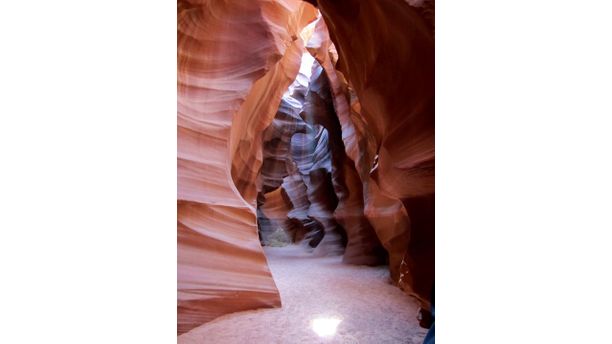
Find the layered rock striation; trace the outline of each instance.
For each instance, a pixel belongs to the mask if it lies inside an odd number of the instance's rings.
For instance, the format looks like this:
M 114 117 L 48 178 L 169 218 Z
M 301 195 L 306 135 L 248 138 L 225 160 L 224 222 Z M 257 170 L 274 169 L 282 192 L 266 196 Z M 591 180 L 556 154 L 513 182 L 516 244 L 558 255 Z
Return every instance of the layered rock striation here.
M 258 239 L 256 220 L 256 181 L 261 161 L 261 134 L 273 118 L 283 92 L 297 75 L 304 46 L 300 31 L 317 16 L 313 7 L 300 1 L 182 1 L 178 1 L 178 193 L 177 197 L 178 259 L 178 334 L 182 333 L 226 313 L 255 308 L 280 306 L 280 299 Z
M 306 243 L 316 255 L 343 254 L 344 263 L 374 265 L 388 262 L 392 281 L 428 306 L 434 275 L 434 208 L 435 204 L 434 105 L 434 50 L 433 1 L 382 0 L 369 2 L 354 0 L 310 0 L 320 11 L 320 18 L 312 5 L 298 0 L 210 1 L 178 1 L 178 225 L 178 333 L 182 333 L 226 313 L 255 308 L 280 306 L 280 299 L 259 241 L 267 245 L 276 240 Z
M 281 104 L 272 123 L 264 133 L 264 160 L 260 178 L 261 182 L 259 226 L 263 244 L 271 244 L 266 238 L 279 229 L 285 230 L 294 242 L 307 239 L 311 247 L 315 247 L 318 254 L 337 254 L 343 252 L 342 230 L 336 221 L 333 213 L 338 203 L 332 181 L 333 164 L 332 159 L 332 151 L 337 149 L 330 141 L 329 131 L 304 112 L 311 96 L 312 78 L 318 78 L 318 75 L 310 76 L 317 66 L 313 64 L 313 59 L 307 52 L 302 59 L 302 69 L 295 81 L 289 88 L 281 100 Z M 289 210 L 278 212 L 282 208 Z
M 384 0 L 372 2 L 353 0 L 320 0 L 316 3 L 329 29 L 329 35 L 337 51 L 338 59 L 334 67 L 339 80 L 345 79 L 349 96 L 350 114 L 338 111 L 338 115 L 343 126 L 343 136 L 348 154 L 353 160 L 364 186 L 365 213 L 389 255 L 389 261 L 392 278 L 407 291 L 418 298 L 427 306 L 433 282 L 434 254 L 434 81 L 433 1 L 414 1 Z M 325 59 L 325 50 L 314 46 L 308 50 L 316 51 L 318 58 Z M 321 42 L 325 42 L 324 30 L 318 30 L 314 36 Z

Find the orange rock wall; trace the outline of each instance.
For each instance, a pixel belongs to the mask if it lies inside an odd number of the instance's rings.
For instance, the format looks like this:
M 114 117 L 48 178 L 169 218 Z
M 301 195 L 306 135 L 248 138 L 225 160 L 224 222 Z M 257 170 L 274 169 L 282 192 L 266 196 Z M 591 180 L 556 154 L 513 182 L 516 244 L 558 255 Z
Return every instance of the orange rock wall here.
M 331 229 L 336 221 L 344 227 L 348 241 L 344 254 L 345 263 L 374 264 L 381 262 L 380 245 L 388 252 L 389 266 L 393 281 L 427 305 L 433 280 L 434 262 L 434 49 L 432 1 L 381 0 L 377 1 L 339 0 L 310 1 L 317 5 L 323 17 L 314 27 L 301 31 L 316 15 L 314 7 L 297 0 L 198 0 L 178 1 L 178 210 L 178 333 L 182 333 L 224 314 L 247 309 L 280 306 L 280 299 L 258 239 L 256 210 L 258 193 L 264 203 L 260 213 L 268 217 L 272 226 L 302 227 L 294 232 L 303 235 L 316 225 Z M 306 99 L 306 114 L 309 125 L 326 127 L 325 140 L 317 139 L 317 145 L 330 141 L 333 168 L 321 169 L 313 175 L 308 169 L 300 168 L 301 155 L 291 157 L 294 162 L 280 178 L 259 179 L 264 156 L 265 132 L 277 114 L 283 93 L 298 75 L 302 54 L 308 49 L 324 70 L 320 79 L 313 78 L 315 90 Z M 309 137 L 297 135 L 295 146 L 316 146 Z M 321 196 L 332 191 L 337 195 L 337 204 L 325 204 L 331 198 Z M 319 185 L 324 176 L 334 182 Z M 282 182 L 283 190 L 271 191 Z M 335 114 L 337 122 L 326 121 Z
M 382 243 L 389 253 L 389 261 L 392 278 L 410 293 L 418 297 L 427 305 L 433 283 L 434 259 L 434 100 L 434 60 L 433 1 L 419 1 L 410 2 L 397 0 L 363 1 L 353 0 L 318 0 L 317 4 L 329 29 L 329 34 L 338 56 L 336 77 L 330 76 L 330 80 L 346 80 L 349 97 L 350 113 L 337 111 L 343 130 L 343 137 L 348 156 L 353 160 L 364 186 L 365 213 Z M 326 38 L 322 32 L 315 30 L 315 35 L 321 43 L 308 47 L 309 51 L 315 52 L 320 60 L 331 59 L 334 54 L 323 48 Z M 323 66 L 333 75 L 330 64 L 323 62 Z M 338 100 L 337 110 L 345 108 L 343 101 Z
M 178 277 L 177 311 L 179 334 L 226 313 L 255 308 L 280 306 L 279 296 L 257 236 L 254 187 L 256 174 L 261 164 L 261 132 L 271 121 L 284 90 L 294 79 L 299 67 L 303 46 L 299 33 L 304 26 L 315 18 L 315 11 L 311 6 L 297 0 L 255 1 L 182 1 L 178 1 L 178 187 L 177 204 L 178 220 Z

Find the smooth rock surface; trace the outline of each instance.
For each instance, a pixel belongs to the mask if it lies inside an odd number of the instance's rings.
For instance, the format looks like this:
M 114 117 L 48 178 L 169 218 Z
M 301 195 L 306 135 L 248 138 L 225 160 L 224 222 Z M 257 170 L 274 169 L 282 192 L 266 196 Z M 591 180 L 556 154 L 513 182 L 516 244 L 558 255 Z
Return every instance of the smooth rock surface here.
M 390 281 L 421 301 L 421 306 L 428 307 L 434 269 L 435 152 L 434 147 L 434 1 L 381 0 L 377 1 L 339 0 L 308 1 L 317 5 L 322 17 L 308 3 L 296 0 L 264 0 L 242 1 L 179 0 L 178 5 L 178 193 L 177 198 L 178 292 L 178 334 L 183 333 L 225 314 L 264 307 L 279 307 L 281 300 L 259 241 L 282 229 L 294 243 L 305 239 L 318 255 L 342 254 L 344 263 L 373 265 L 388 262 Z M 300 65 L 305 52 L 316 60 L 308 72 Z M 367 281 L 376 286 L 384 276 L 379 274 Z M 315 259 L 303 253 L 289 255 L 293 258 Z M 325 264 L 315 264 L 310 268 L 326 270 Z M 407 301 L 392 297 L 387 303 Z M 377 314 L 391 324 L 395 322 L 382 314 Z M 374 341 L 374 335 L 367 334 L 363 338 Z M 324 258 L 336 262 L 340 257 Z
M 434 120 L 434 54 L 433 1 L 417 1 L 409 2 L 397 0 L 363 1 L 355 0 L 317 0 L 317 5 L 329 30 L 329 36 L 338 55 L 335 66 L 338 80 L 345 79 L 352 113 L 338 112 L 348 156 L 352 159 L 364 185 L 365 213 L 381 242 L 389 254 L 389 264 L 392 278 L 409 293 L 419 298 L 425 307 L 429 306 L 430 292 L 433 284 L 434 258 L 435 151 Z M 307 44 L 309 51 L 317 52 L 317 59 L 333 58 L 332 50 L 320 48 L 326 39 L 323 30 L 315 31 L 318 44 Z
M 256 179 L 261 161 L 261 133 L 269 124 L 278 106 L 282 94 L 298 73 L 304 43 L 299 36 L 300 30 L 315 18 L 315 10 L 308 4 L 298 1 L 187 1 L 179 0 L 178 5 L 178 190 L 177 200 L 178 260 L 177 292 L 178 334 L 182 333 L 226 313 L 248 309 L 280 306 L 280 299 L 258 239 L 256 220 Z

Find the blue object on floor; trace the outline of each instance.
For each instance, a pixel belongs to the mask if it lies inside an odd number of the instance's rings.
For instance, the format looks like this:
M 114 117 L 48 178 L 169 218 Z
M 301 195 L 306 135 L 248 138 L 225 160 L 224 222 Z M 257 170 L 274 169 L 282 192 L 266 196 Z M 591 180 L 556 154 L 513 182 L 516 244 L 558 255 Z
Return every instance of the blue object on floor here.
M 433 322 L 424 340 L 423 344 L 435 344 L 434 331 L 435 321 Z

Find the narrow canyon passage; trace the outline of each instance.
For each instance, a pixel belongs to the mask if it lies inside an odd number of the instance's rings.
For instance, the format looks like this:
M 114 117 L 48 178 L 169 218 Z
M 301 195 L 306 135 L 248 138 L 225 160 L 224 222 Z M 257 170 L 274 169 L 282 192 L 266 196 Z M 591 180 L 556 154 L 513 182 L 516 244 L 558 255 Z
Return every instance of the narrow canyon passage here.
M 194 329 L 178 337 L 178 342 L 183 344 L 210 343 L 244 344 L 249 343 L 355 343 L 365 344 L 400 343 L 411 344 L 422 343 L 426 330 L 420 327 L 416 318 L 418 304 L 399 289 L 389 283 L 389 272 L 386 266 L 371 267 L 342 264 L 341 256 L 327 257 L 314 257 L 303 247 L 296 245 L 264 248 L 272 274 L 281 296 L 282 308 L 254 310 L 228 314 Z M 328 325 L 330 334 L 325 333 Z
M 320 341 L 346 343 L 421 343 L 426 329 L 420 328 L 416 314 L 431 315 L 434 278 L 434 136 L 433 1 L 418 1 L 413 4 L 400 0 L 362 1 L 238 0 L 216 1 L 178 0 L 178 146 L 177 245 L 177 334 L 181 343 L 316 343 Z

